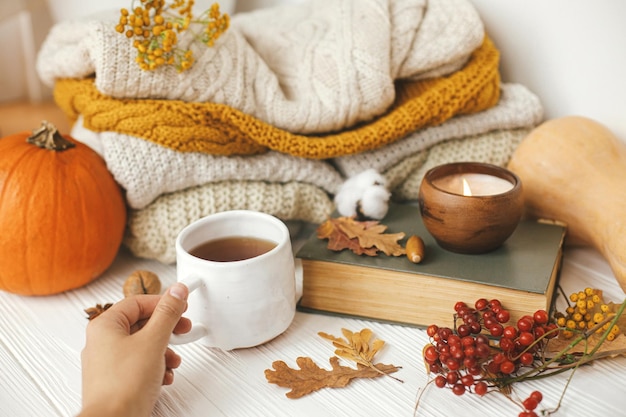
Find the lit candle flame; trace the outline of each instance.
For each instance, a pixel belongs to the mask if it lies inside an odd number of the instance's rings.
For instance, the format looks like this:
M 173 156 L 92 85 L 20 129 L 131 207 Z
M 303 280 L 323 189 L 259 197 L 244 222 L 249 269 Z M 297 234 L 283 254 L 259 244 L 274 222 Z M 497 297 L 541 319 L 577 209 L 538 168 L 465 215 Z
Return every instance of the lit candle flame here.
M 463 195 L 466 196 L 472 196 L 472 192 L 470 187 L 468 183 L 465 178 L 462 179 L 463 187 Z

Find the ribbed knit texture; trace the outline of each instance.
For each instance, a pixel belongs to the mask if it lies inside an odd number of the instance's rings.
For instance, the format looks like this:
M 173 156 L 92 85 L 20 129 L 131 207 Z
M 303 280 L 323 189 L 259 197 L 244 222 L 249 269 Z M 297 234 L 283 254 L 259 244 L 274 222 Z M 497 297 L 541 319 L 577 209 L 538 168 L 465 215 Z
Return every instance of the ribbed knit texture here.
M 175 262 L 175 241 L 178 234 L 184 227 L 194 221 L 210 214 L 228 210 L 243 209 L 259 211 L 271 214 L 285 221 L 298 220 L 314 223 L 322 223 L 333 211 L 333 204 L 329 197 L 323 190 L 310 184 L 291 182 L 284 184 L 272 184 L 256 181 L 226 181 L 191 188 L 161 196 L 146 208 L 141 210 L 129 210 L 127 234 L 123 242 L 136 256 L 158 260 L 165 263 Z
M 196 63 L 187 71 L 179 73 L 172 67 L 162 67 L 155 71 L 142 71 L 135 62 L 136 51 L 131 41 L 114 29 L 119 16 L 102 17 L 61 22 L 54 26 L 40 50 L 36 67 L 41 79 L 51 86 L 60 78 L 80 79 L 95 74 L 95 86 L 101 94 L 122 99 L 159 99 L 176 101 L 224 104 L 280 129 L 299 134 L 315 134 L 342 130 L 372 119 L 384 113 L 395 100 L 394 80 L 403 79 L 421 79 L 451 74 L 463 66 L 472 52 L 481 44 L 484 32 L 482 21 L 469 0 L 310 0 L 232 15 L 231 28 L 210 48 L 193 39 L 193 32 L 179 33 L 179 46 L 184 49 L 191 46 Z
M 521 84 L 502 84 L 500 100 L 495 106 L 481 112 L 453 117 L 441 125 L 418 130 L 393 143 L 375 150 L 337 158 L 333 162 L 342 174 L 346 177 L 350 177 L 371 168 L 384 172 L 409 156 L 446 140 L 463 138 L 468 136 L 481 134 L 493 131 L 535 127 L 543 120 L 543 107 L 538 97 Z
M 242 156 L 218 156 L 195 152 L 178 152 L 149 141 L 123 134 L 112 132 L 95 133 L 82 128 L 79 121 L 71 131 L 71 135 L 100 151 L 116 181 L 125 189 L 127 202 L 131 208 L 140 209 L 148 205 L 160 195 L 203 184 L 230 180 L 259 181 L 278 183 L 285 183 L 293 181 L 306 182 L 318 187 L 333 195 L 344 179 L 328 161 L 306 159 L 271 151 L 260 155 Z
M 143 138 L 178 151 L 189 152 L 202 152 L 217 155 L 247 155 L 272 150 L 301 157 L 320 159 L 349 155 L 379 148 L 424 127 L 440 124 L 456 115 L 482 111 L 496 105 L 500 94 L 500 81 L 498 69 L 499 52 L 486 36 L 482 46 L 475 51 L 464 68 L 448 76 L 413 82 L 397 82 L 397 99 L 390 111 L 370 122 L 351 129 L 323 136 L 307 136 L 292 134 L 226 105 L 211 103 L 189 103 L 173 100 L 148 100 L 114 99 L 98 92 L 92 79 L 77 80 L 71 79 L 57 81 L 54 91 L 56 102 L 72 120 L 83 115 L 85 128 L 95 131 L 113 131 Z

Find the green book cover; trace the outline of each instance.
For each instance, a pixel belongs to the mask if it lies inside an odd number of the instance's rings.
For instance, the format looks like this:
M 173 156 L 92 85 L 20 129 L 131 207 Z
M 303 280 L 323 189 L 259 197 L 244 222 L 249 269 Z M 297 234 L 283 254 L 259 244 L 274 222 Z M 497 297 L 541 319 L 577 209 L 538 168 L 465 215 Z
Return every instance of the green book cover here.
M 422 238 L 425 245 L 425 257 L 419 264 L 411 263 L 406 256 L 392 257 L 381 253 L 377 256 L 356 255 L 349 250 L 335 252 L 327 248 L 328 240 L 318 239 L 315 232 L 298 251 L 296 257 L 303 260 L 320 261 L 413 274 L 419 278 L 425 276 L 442 278 L 442 286 L 453 280 L 459 284 L 457 292 L 470 287 L 457 282 L 461 281 L 473 286 L 477 284 L 513 290 L 551 298 L 555 283 L 553 276 L 559 266 L 565 230 L 563 226 L 524 219 L 505 243 L 496 250 L 482 254 L 459 254 L 442 249 L 424 227 L 418 206 L 391 204 L 388 215 L 379 222 L 387 226 L 386 233 L 404 232 L 406 236 L 400 243 L 404 246 L 408 237 L 414 234 Z M 381 303 L 385 302 L 400 310 L 409 308 L 402 299 L 403 294 L 385 293 L 387 289 L 381 287 L 381 291 L 365 294 L 368 300 L 380 293 Z M 329 297 L 343 297 L 357 300 L 360 294 L 336 294 L 343 291 L 341 280 L 349 279 L 344 276 L 339 279 L 335 293 Z M 307 279 L 321 280 L 307 277 L 306 261 L 304 267 L 303 301 L 307 298 Z M 333 284 L 333 276 L 321 278 L 326 289 Z M 408 288 L 407 291 L 414 291 L 416 295 L 420 293 L 420 282 L 416 279 L 414 288 Z M 366 274 L 361 270 L 353 280 L 368 280 Z M 327 297 L 321 289 L 310 297 Z M 359 283 L 364 292 L 369 290 L 366 283 Z M 452 287 L 449 297 L 459 296 Z M 406 274 L 401 278 L 397 275 L 406 287 Z M 445 289 L 440 289 L 441 297 L 446 298 Z M 394 274 L 390 272 L 389 279 L 394 280 Z M 301 310 L 307 310 L 307 306 L 300 305 Z

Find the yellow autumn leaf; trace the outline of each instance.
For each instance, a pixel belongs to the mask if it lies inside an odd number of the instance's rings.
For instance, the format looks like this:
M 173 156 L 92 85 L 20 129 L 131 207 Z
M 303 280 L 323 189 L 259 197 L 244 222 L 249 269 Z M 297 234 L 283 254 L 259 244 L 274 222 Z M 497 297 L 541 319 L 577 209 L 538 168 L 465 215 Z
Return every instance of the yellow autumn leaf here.
M 358 332 L 353 332 L 342 327 L 342 334 L 346 339 L 336 337 L 323 332 L 318 332 L 319 336 L 332 342 L 333 346 L 337 347 L 335 354 L 340 357 L 373 369 L 378 369 L 373 363 L 373 359 L 376 353 L 384 346 L 385 342 L 377 339 L 370 343 L 373 333 L 370 329 L 363 329 Z M 391 378 L 398 379 L 393 377 Z
M 385 344 L 385 342 L 379 339 L 378 339 L 373 342 L 370 350 L 368 354 L 368 360 L 372 360 L 374 356 Z

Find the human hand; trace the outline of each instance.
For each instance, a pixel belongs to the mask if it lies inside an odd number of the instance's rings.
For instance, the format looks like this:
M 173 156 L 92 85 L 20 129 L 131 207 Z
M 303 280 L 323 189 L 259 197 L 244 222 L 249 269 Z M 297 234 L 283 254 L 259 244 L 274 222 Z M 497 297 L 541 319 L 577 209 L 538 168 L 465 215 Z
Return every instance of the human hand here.
M 187 333 L 191 327 L 190 320 L 181 317 L 187 306 L 188 288 L 178 282 L 168 289 L 164 295 L 140 295 L 126 298 L 115 304 L 95 319 L 89 322 L 86 333 L 86 343 L 82 353 L 83 407 L 80 417 L 95 416 L 119 416 L 130 417 L 150 415 L 158 398 L 161 385 L 170 385 L 173 381 L 173 370 L 180 365 L 181 357 L 167 347 L 171 333 Z

